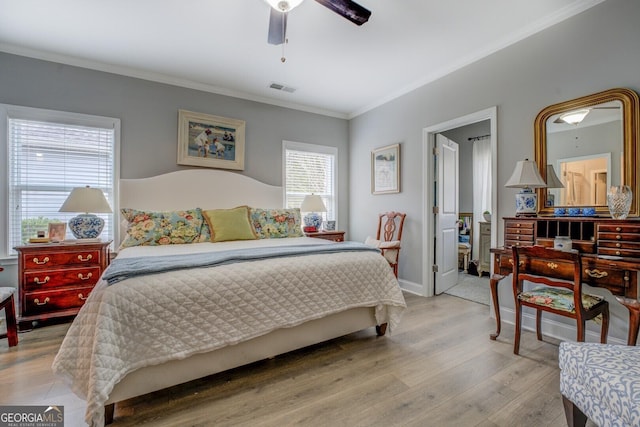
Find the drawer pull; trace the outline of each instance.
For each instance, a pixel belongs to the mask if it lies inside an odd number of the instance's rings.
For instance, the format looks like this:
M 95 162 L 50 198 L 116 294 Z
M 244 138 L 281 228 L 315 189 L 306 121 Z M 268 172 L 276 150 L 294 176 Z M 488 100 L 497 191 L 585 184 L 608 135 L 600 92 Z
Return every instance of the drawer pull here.
M 546 266 L 552 270 L 554 270 L 558 268 L 558 264 L 552 262 L 548 262 Z
M 616 227 L 616 232 L 619 232 L 623 229 L 621 227 Z
M 621 247 L 621 245 L 618 241 L 618 243 L 616 243 L 616 247 L 619 248 Z
M 616 235 L 615 239 L 616 238 L 618 240 L 622 239 L 621 238 L 621 236 L 620 235 Z
M 603 278 L 608 276 L 608 272 L 606 271 L 601 271 L 597 269 L 589 270 L 591 269 L 584 269 L 585 273 L 590 277 L 598 279 Z
M 50 261 L 49 257 L 45 257 L 42 261 L 38 260 L 40 259 L 36 257 L 32 259 L 34 263 L 39 265 L 43 265 L 49 262 Z
M 42 281 L 37 277 L 34 278 L 34 282 L 37 284 L 41 285 L 45 284 L 49 282 L 50 278 L 49 276 L 45 276 L 44 280 Z
M 35 304 L 40 306 L 45 305 L 50 301 L 50 298 L 48 297 L 46 297 L 44 301 L 41 303 L 40 303 L 38 298 L 34 299 L 34 302 Z
M 621 252 L 619 251 L 617 251 L 615 252 L 617 256 L 620 256 L 621 254 Z
M 85 262 L 91 260 L 93 255 L 89 254 L 84 259 L 82 255 L 78 255 L 78 260 Z
M 508 259 L 509 264 L 513 265 L 513 259 L 511 258 Z M 519 261 L 519 266 L 523 266 L 524 265 L 524 261 L 522 260 Z
M 520 230 L 516 230 L 516 233 L 519 234 L 520 234 L 521 231 Z
M 82 275 L 82 273 L 78 273 L 77 277 L 81 280 L 87 280 L 91 278 L 92 277 L 92 273 L 89 273 L 85 276 Z
M 79 299 L 83 301 L 87 299 L 88 297 L 83 296 L 83 294 L 81 293 L 79 293 L 78 296 Z

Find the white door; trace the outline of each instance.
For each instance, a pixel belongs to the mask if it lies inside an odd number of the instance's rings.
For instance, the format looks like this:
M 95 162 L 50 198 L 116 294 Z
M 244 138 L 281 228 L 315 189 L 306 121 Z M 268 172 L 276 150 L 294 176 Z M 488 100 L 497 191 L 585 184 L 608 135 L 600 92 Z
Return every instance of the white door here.
M 458 144 L 437 133 L 436 138 L 437 153 L 436 158 L 436 174 L 437 178 L 436 189 L 435 232 L 435 263 L 437 267 L 435 274 L 435 295 L 440 294 L 458 283 L 458 230 L 457 223 L 459 211 L 458 203 L 459 191 L 459 157 Z

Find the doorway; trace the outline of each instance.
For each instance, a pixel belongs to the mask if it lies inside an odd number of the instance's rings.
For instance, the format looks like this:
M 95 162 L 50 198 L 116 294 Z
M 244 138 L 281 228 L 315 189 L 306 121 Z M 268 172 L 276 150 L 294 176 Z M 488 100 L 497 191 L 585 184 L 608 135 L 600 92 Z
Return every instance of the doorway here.
M 497 107 L 492 107 L 487 109 L 429 127 L 423 130 L 423 222 L 423 281 L 422 295 L 427 296 L 432 296 L 436 294 L 436 288 L 438 280 L 438 266 L 436 262 L 438 218 L 436 214 L 438 180 L 436 163 L 434 159 L 434 147 L 436 147 L 436 135 L 449 133 L 455 129 L 488 120 L 490 132 L 488 137 L 491 150 L 491 165 L 495 165 L 497 161 Z M 491 246 L 495 246 L 497 240 L 496 215 L 491 214 Z M 496 186 L 492 184 L 491 193 L 491 207 L 489 211 L 493 213 L 497 212 L 497 191 Z M 492 166 L 490 174 L 492 183 L 497 182 L 496 168 Z M 448 263 L 453 261 L 448 259 Z

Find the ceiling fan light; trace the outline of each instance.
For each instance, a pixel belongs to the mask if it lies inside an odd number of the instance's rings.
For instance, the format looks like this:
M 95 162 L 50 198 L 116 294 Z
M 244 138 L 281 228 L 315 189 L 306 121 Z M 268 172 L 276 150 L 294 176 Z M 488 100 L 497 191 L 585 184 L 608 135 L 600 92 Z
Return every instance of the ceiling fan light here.
M 590 110 L 588 109 L 580 109 L 582 110 L 577 110 L 566 113 L 561 115 L 559 119 L 566 123 L 575 125 L 583 121 L 586 116 Z
M 265 0 L 272 8 L 280 12 L 288 12 L 296 7 L 301 4 L 303 0 Z

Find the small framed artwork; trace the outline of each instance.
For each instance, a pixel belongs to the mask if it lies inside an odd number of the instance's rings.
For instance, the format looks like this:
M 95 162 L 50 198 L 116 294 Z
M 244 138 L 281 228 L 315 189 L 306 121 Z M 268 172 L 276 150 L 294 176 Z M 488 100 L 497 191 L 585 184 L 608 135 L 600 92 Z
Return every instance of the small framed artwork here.
M 393 144 L 373 150 L 371 153 L 371 188 L 372 194 L 381 194 L 396 193 L 400 192 L 400 144 Z
M 66 228 L 67 224 L 63 222 L 59 222 L 53 223 L 53 222 L 48 224 L 48 236 L 50 241 L 55 242 L 59 242 L 65 240 Z
M 245 121 L 204 114 L 179 109 L 178 128 L 178 149 L 177 164 L 184 165 L 226 169 L 244 170 Z

